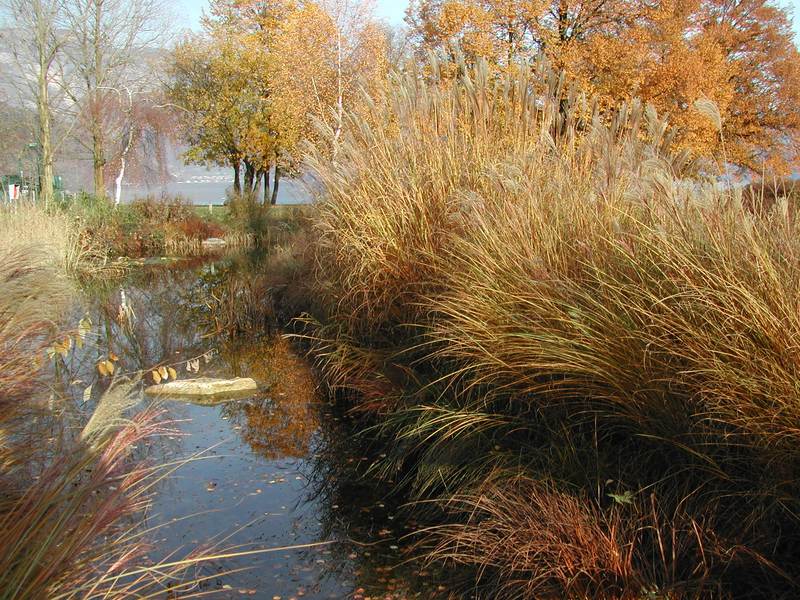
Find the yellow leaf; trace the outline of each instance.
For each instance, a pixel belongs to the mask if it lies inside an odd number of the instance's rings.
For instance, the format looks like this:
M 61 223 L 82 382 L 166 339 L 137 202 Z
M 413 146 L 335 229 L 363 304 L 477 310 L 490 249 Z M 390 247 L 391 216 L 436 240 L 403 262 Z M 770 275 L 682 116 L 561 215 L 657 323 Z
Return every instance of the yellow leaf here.
M 158 384 L 160 383 L 162 378 L 161 377 L 157 370 L 153 370 L 152 372 L 151 370 L 151 375 L 155 383 Z
M 158 372 L 162 380 L 168 380 L 169 376 L 169 374 L 167 370 L 164 366 L 162 366 L 158 368 Z
M 174 380 L 177 378 L 177 373 L 174 368 L 170 367 L 168 367 L 167 372 L 168 370 L 169 377 Z
M 107 360 L 105 362 L 106 368 L 109 373 L 109 374 L 113 375 L 115 368 L 114 364 L 111 361 Z
M 97 364 L 97 369 L 101 376 L 108 376 L 109 374 L 108 369 L 107 371 L 106 361 L 101 362 Z
M 112 361 L 118 361 L 119 359 L 119 357 L 112 351 L 110 351 L 109 354 L 109 359 Z

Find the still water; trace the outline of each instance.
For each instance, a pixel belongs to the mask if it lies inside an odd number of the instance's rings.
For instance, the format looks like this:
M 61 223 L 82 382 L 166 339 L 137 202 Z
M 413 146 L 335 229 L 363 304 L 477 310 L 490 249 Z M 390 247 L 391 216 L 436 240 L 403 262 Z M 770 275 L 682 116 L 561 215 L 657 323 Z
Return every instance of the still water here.
M 179 400 L 158 400 L 171 431 L 135 451 L 154 464 L 180 464 L 157 485 L 147 519 L 152 561 L 180 559 L 200 550 L 219 552 L 258 552 L 201 563 L 187 577 L 206 580 L 194 591 L 224 598 L 254 597 L 271 599 L 314 598 L 386 599 L 450 597 L 436 576 L 409 558 L 405 536 L 417 526 L 386 499 L 384 491 L 362 476 L 373 458 L 358 452 L 348 420 L 320 395 L 311 367 L 280 334 L 266 335 L 267 326 L 251 328 L 246 336 L 230 336 L 230 313 L 225 313 L 226 294 L 242 293 L 232 282 L 257 278 L 264 266 L 255 256 L 239 256 L 174 263 L 163 261 L 142 265 L 122 281 L 93 285 L 71 318 L 89 328 L 86 347 L 74 353 L 57 374 L 59 392 L 71 399 L 77 419 L 90 410 L 111 380 L 98 374 L 96 362 L 112 356 L 117 379 L 123 374 L 142 381 L 136 389 L 152 382 L 154 367 L 170 366 L 180 378 L 247 376 L 256 380 L 260 389 L 250 397 L 210 406 Z M 255 295 L 250 314 L 269 313 L 266 297 Z M 140 394 L 141 405 L 152 401 Z
M 232 173 L 231 169 L 207 168 L 200 166 L 186 165 L 177 169 L 173 175 L 173 180 L 167 183 L 157 183 L 149 185 L 123 185 L 122 194 L 122 201 L 127 202 L 147 196 L 181 196 L 189 202 L 198 205 L 219 205 L 224 203 L 232 187 Z M 308 176 L 297 178 L 281 178 L 277 200 L 277 204 L 303 204 L 311 202 L 312 198 L 309 191 L 313 186 Z

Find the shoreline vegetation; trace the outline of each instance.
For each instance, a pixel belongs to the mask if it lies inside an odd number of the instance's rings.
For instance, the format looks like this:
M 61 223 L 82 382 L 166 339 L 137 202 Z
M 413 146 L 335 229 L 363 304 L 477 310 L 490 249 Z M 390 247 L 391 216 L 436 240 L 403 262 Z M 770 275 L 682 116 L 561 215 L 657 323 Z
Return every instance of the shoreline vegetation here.
M 216 331 L 229 336 L 272 337 L 282 324 L 309 350 L 325 386 L 353 422 L 353 446 L 383 458 L 360 476 L 387 492 L 420 527 L 407 556 L 450 578 L 454 588 L 489 598 L 789 598 L 797 594 L 800 501 L 797 390 L 799 318 L 797 191 L 788 180 L 728 189 L 674 144 L 666 122 L 641 103 L 624 107 L 610 120 L 540 63 L 532 72 L 490 76 L 485 64 L 440 76 L 435 63 L 424 81 L 412 73 L 394 76 L 385 95 L 366 102 L 369 112 L 348 112 L 336 157 L 317 146 L 305 159 L 323 188 L 313 206 L 268 206 L 242 196 L 210 211 L 172 198 L 147 198 L 115 208 L 109 200 L 84 195 L 46 210 L 25 203 L 0 211 L 2 388 L 0 479 L 9 491 L 0 504 L 0 522 L 7 524 L 2 585 L 15 598 L 62 592 L 67 598 L 157 592 L 174 579 L 187 590 L 196 584 L 182 572 L 210 555 L 200 551 L 164 568 L 140 566 L 147 540 L 124 533 L 145 507 L 156 468 L 129 455 L 125 446 L 166 431 L 156 408 L 119 422 L 118 415 L 129 408 L 123 389 L 110 388 L 99 402 L 108 421 L 86 436 L 67 429 L 57 406 L 43 407 L 37 375 L 43 355 L 55 355 L 79 342 L 80 332 L 60 332 L 60 316 L 81 279 L 111 276 L 146 258 L 203 254 L 202 240 L 218 236 L 232 253 L 263 246 L 270 252 L 258 277 L 231 280 L 211 310 Z M 56 434 L 44 451 L 29 442 L 43 422 Z
M 484 63 L 441 78 L 434 64 L 425 82 L 413 74 L 397 75 L 384 99 L 370 105 L 369 115 L 349 114 L 337 160 L 312 152 L 308 162 L 324 187 L 314 224 L 314 297 L 301 332 L 330 390 L 364 420 L 364 436 L 387 457 L 371 476 L 394 483 L 390 488 L 430 521 L 415 539 L 420 558 L 473 573 L 466 587 L 486 598 L 785 598 L 797 596 L 800 498 L 797 391 L 800 368 L 800 234 L 795 191 L 772 195 L 722 187 L 673 143 L 666 121 L 638 102 L 623 107 L 609 120 L 544 66 L 493 78 Z
M 214 557 L 269 552 L 270 530 L 225 549 L 227 536 L 164 534 L 198 546 L 153 565 L 147 509 L 150 495 L 178 466 L 177 454 L 147 454 L 154 437 L 172 433 L 164 403 L 138 405 L 142 384 L 172 381 L 211 362 L 215 344 L 244 344 L 283 371 L 270 349 L 296 343 L 312 363 L 332 419 L 303 422 L 309 441 L 330 428 L 332 462 L 303 442 L 318 494 L 328 497 L 334 528 L 351 542 L 347 486 L 367 488 L 397 528 L 370 518 L 364 556 L 397 530 L 385 559 L 433 576 L 407 583 L 449 599 L 722 600 L 800 598 L 800 129 L 800 57 L 790 8 L 775 0 L 596 1 L 409 0 L 402 28 L 385 23 L 369 0 L 208 0 L 195 32 L 183 31 L 167 0 L 0 0 L 5 76 L 0 218 L 0 599 L 176 597 L 222 593 L 225 572 L 189 568 Z M 187 180 L 174 172 L 175 161 L 228 170 L 232 190 L 225 207 L 196 207 L 177 196 L 121 201 L 128 185 Z M 313 188 L 309 207 L 275 205 L 291 177 Z M 353 600 L 379 597 L 361 586 L 363 555 L 347 552 Z M 388 598 L 406 600 L 406 590 L 377 561 Z M 172 295 L 150 293 L 150 266 Z M 231 498 L 256 481 L 236 473 Z M 255 532 L 237 516 L 230 523 L 243 537 Z M 118 343 L 129 340 L 129 361 Z
M 157 403 L 133 410 L 137 401 L 124 374 L 92 397 L 90 384 L 84 397 L 88 412 L 77 427 L 68 400 L 50 387 L 41 376 L 48 366 L 57 369 L 62 357 L 66 360 L 73 348 L 92 343 L 85 330 L 63 331 L 64 314 L 73 306 L 85 280 L 114 278 L 125 271 L 132 260 L 167 253 L 181 257 L 202 252 L 201 240 L 218 235 L 227 241 L 225 251 L 239 252 L 261 244 L 276 245 L 294 230 L 305 211 L 294 207 L 262 210 L 240 200 L 211 216 L 175 200 L 160 202 L 148 199 L 114 209 L 109 201 L 84 197 L 69 205 L 47 209 L 26 202 L 0 208 L 0 490 L 0 598 L 56 598 L 156 597 L 164 593 L 195 593 L 207 577 L 188 574 L 198 563 L 210 561 L 221 553 L 234 558 L 239 551 L 205 543 L 181 557 L 170 556 L 153 564 L 148 539 L 134 527 L 143 518 L 153 487 L 177 466 L 152 464 L 136 455 L 137 444 L 149 445 L 154 437 L 173 433 Z

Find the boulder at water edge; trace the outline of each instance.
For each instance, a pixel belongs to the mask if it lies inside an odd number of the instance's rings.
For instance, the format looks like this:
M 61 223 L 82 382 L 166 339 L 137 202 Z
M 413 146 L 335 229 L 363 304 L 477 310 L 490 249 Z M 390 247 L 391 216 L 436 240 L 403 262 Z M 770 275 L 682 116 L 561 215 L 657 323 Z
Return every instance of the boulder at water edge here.
M 187 398 L 191 399 L 204 398 L 217 400 L 227 398 L 245 397 L 258 391 L 258 385 L 252 378 L 218 379 L 214 378 L 197 378 L 195 379 L 178 380 L 156 385 L 150 386 L 145 389 L 145 393 L 151 395 Z

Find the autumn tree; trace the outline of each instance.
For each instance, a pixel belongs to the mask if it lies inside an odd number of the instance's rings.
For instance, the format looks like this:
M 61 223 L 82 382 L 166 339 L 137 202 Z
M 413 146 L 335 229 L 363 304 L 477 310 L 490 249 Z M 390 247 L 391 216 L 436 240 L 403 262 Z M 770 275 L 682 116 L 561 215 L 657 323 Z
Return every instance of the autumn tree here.
M 769 0 L 578 0 L 416 0 L 406 15 L 419 49 L 452 54 L 456 49 L 469 61 L 485 56 L 500 70 L 543 56 L 568 75 L 570 80 L 597 97 L 609 109 L 637 96 L 667 115 L 678 133 L 678 142 L 698 156 L 713 156 L 748 169 L 785 171 L 798 164 L 800 137 L 800 56 L 794 42 L 787 13 Z M 719 108 L 720 124 L 693 108 L 698 100 L 712 100 Z M 722 156 L 723 138 L 728 151 Z
M 216 164 L 233 168 L 234 193 L 253 192 L 257 180 L 255 171 L 259 170 L 253 160 L 253 137 L 259 138 L 258 153 L 267 153 L 271 143 L 267 96 L 264 90 L 264 67 L 261 55 L 249 53 L 240 43 L 238 38 L 194 35 L 182 41 L 174 50 L 170 71 L 169 95 L 172 103 L 179 107 L 182 117 L 181 135 L 189 147 L 185 157 L 191 162 Z M 245 174 L 244 188 L 242 180 L 242 166 Z
M 352 1 L 306 2 L 254 0 L 213 0 L 210 14 L 204 21 L 205 34 L 188 39 L 177 47 L 172 60 L 170 94 L 174 103 L 184 109 L 184 136 L 190 148 L 186 156 L 189 160 L 227 165 L 234 169 L 234 192 L 257 193 L 263 180 L 265 202 L 276 203 L 281 174 L 298 172 L 303 141 L 314 140 L 319 125 L 328 127 L 340 137 L 344 111 L 355 102 L 361 89 L 377 86 L 385 74 L 385 33 L 373 18 L 368 5 Z
M 701 3 L 696 13 L 696 20 L 702 27 L 703 34 L 719 48 L 729 68 L 730 100 L 723 112 L 723 134 L 735 142 L 731 147 L 730 160 L 756 170 L 763 169 L 785 173 L 800 163 L 800 53 L 794 42 L 789 14 L 773 2 L 762 0 L 739 0 L 735 2 L 716 0 Z
M 345 0 L 331 0 L 320 3 L 307 3 L 290 15 L 282 24 L 272 55 L 272 64 L 274 72 L 274 100 L 277 116 L 284 121 L 283 133 L 287 136 L 285 148 L 288 157 L 296 161 L 299 155 L 299 139 L 315 139 L 317 122 L 333 131 L 334 153 L 342 131 L 344 111 L 359 102 L 363 91 L 375 93 L 385 79 L 388 68 L 387 50 L 388 32 L 373 17 L 371 5 Z
M 124 87 L 142 89 L 156 80 L 155 73 L 159 67 L 153 64 L 158 52 L 169 40 L 169 28 L 165 12 L 167 4 L 164 0 L 61 0 L 65 26 L 75 40 L 65 48 L 65 88 L 83 125 L 78 131 L 78 139 L 91 154 L 94 185 L 94 193 L 98 196 L 106 196 L 105 172 L 110 153 L 108 139 L 122 135 L 122 131 L 112 127 L 121 120 L 112 110 L 119 107 L 115 104 L 115 97 Z
M 114 205 L 118 206 L 121 202 L 122 188 L 126 175 L 140 181 L 147 182 L 155 180 L 166 181 L 166 151 L 167 143 L 173 140 L 176 132 L 173 125 L 175 117 L 172 107 L 163 97 L 158 89 L 122 87 L 110 89 L 115 94 L 106 97 L 104 110 L 109 114 L 108 123 L 111 129 L 119 132 L 119 144 L 109 144 L 107 167 L 114 175 Z

